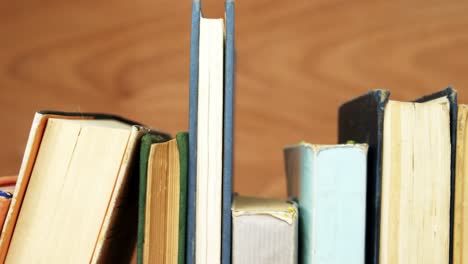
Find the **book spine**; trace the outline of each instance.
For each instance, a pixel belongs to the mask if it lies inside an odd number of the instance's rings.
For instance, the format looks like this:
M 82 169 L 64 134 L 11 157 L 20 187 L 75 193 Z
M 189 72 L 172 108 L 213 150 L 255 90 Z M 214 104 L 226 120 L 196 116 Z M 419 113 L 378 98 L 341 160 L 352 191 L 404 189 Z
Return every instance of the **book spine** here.
M 179 232 L 178 255 L 178 264 L 184 264 L 186 260 L 185 256 L 186 236 L 186 230 L 187 220 L 186 216 L 187 194 L 187 178 L 188 170 L 187 172 L 188 154 L 188 133 L 180 133 L 176 135 L 179 152 L 180 172 L 180 187 L 179 218 Z
M 199 46 L 199 38 L 201 9 L 201 5 L 199 0 L 193 0 L 192 5 L 191 43 L 190 56 L 190 73 L 189 96 L 189 166 L 187 186 L 187 225 L 186 256 L 186 264 L 194 264 L 195 260 L 195 225 L 196 213 L 195 208 L 196 198 L 196 194 L 197 148 L 197 139 L 198 93 L 198 82 Z
M 300 258 L 299 263 L 308 264 L 312 264 L 313 254 L 312 249 L 315 243 L 313 235 L 315 223 L 314 219 L 315 211 L 315 189 L 314 177 L 315 155 L 314 150 L 303 145 L 300 146 L 302 154 L 301 153 L 300 185 L 299 198 L 298 196 L 299 206 L 299 228 L 301 235 L 299 246 Z
M 234 0 L 227 0 L 225 5 L 226 19 L 225 74 L 224 114 L 223 149 L 223 178 L 222 225 L 222 245 L 221 260 L 223 264 L 231 264 L 231 227 L 232 223 L 231 212 L 232 193 L 233 161 L 233 125 L 234 119 L 233 115 L 234 111 L 234 98 L 235 76 L 235 63 L 234 28 Z
M 137 264 L 143 264 L 143 252 L 144 240 L 145 218 L 146 192 L 147 186 L 146 187 L 147 179 L 147 172 L 148 158 L 149 150 L 151 143 L 150 135 L 144 135 L 141 140 L 140 154 L 139 159 L 140 159 L 139 168 L 139 184 L 138 219 L 137 242 Z

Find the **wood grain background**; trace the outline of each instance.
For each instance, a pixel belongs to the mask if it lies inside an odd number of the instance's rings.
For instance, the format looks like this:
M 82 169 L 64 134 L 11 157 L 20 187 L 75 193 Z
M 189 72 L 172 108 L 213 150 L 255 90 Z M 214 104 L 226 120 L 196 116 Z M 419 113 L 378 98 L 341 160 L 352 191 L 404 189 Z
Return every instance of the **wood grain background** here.
M 468 1 L 341 1 L 331 0 L 249 1 L 237 0 L 236 8 L 237 77 L 235 155 L 235 191 L 245 194 L 268 196 L 285 196 L 285 182 L 282 147 L 303 140 L 315 143 L 335 143 L 337 136 L 337 108 L 341 103 L 370 89 L 391 88 L 393 99 L 409 100 L 452 84 L 458 89 L 460 102 L 468 102 L 468 10 Z M 17 174 L 34 111 L 42 109 L 53 109 L 69 111 L 95 111 L 115 113 L 173 133 L 187 129 L 190 27 L 190 1 L 148 0 L 76 1 L 38 0 L 0 1 L 0 174 Z M 222 17 L 224 13 L 223 1 L 203 0 L 205 17 Z

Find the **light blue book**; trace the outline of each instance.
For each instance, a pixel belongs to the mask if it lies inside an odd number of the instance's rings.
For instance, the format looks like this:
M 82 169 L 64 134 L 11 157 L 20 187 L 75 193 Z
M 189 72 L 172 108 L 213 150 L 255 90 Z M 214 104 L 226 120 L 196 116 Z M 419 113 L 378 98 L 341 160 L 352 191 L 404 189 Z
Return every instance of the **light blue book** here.
M 366 184 L 367 144 L 327 145 L 314 145 L 302 143 L 295 146 L 286 147 L 284 151 L 285 157 L 288 188 L 288 195 L 296 199 L 299 204 L 300 263 L 309 264 L 339 264 L 343 263 L 352 264 L 365 263 L 365 227 L 366 205 Z

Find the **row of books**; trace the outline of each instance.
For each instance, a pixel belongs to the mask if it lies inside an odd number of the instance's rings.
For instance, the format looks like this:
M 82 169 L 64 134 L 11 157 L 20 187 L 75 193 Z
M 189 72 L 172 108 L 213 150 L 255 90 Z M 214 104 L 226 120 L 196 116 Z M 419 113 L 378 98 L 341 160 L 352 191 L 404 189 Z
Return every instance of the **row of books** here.
M 283 200 L 235 196 L 233 204 L 229 204 L 229 221 L 232 227 L 227 229 L 223 218 L 224 177 L 222 165 L 210 175 L 210 167 L 200 170 L 201 162 L 211 162 L 224 156 L 221 150 L 214 156 L 205 157 L 198 147 L 194 183 L 190 187 L 190 158 L 190 133 L 178 133 L 175 138 L 114 115 L 41 111 L 35 115 L 18 179 L 13 194 L 9 194 L 14 180 L 5 177 L 0 199 L 1 216 L 8 210 L 0 239 L 0 253 L 3 261 L 10 263 L 28 263 L 34 260 L 54 263 L 73 262 L 121 263 L 131 258 L 136 243 L 138 263 L 296 263 L 463 263 L 467 261 L 464 253 L 468 248 L 463 242 L 467 236 L 464 230 L 466 220 L 464 206 L 468 196 L 464 193 L 468 172 L 464 163 L 468 157 L 464 142 L 467 137 L 468 105 L 457 106 L 455 89 L 448 89 L 413 102 L 390 101 L 388 91 L 377 90 L 345 103 L 339 110 L 340 145 L 314 145 L 306 143 L 286 147 L 284 151 L 289 200 Z M 222 259 L 222 232 L 232 233 L 228 249 L 230 256 L 228 260 Z M 190 216 L 188 208 L 192 202 L 195 207 L 195 217 Z M 188 231 L 190 224 L 195 224 L 195 236 L 191 237 Z M 209 136 L 206 145 L 215 144 Z M 194 252 L 189 251 L 189 243 L 193 243 Z M 192 190 L 196 199 L 189 198 Z M 199 136 L 203 129 L 196 129 Z
M 286 201 L 262 200 L 242 197 L 236 198 L 233 207 L 233 263 L 463 263 L 468 263 L 468 246 L 465 242 L 468 237 L 465 227 L 468 222 L 465 206 L 468 202 L 468 196 L 465 190 L 468 183 L 468 170 L 464 163 L 468 160 L 468 152 L 464 142 L 468 137 L 467 127 L 468 105 L 457 105 L 457 93 L 452 87 L 410 102 L 389 100 L 390 94 L 387 90 L 375 90 L 343 104 L 339 110 L 339 145 L 319 145 L 303 143 L 286 147 L 284 152 L 288 194 L 291 202 Z
M 4 220 L 0 240 L 0 261 L 7 263 L 128 263 L 135 254 L 137 263 L 177 263 L 182 264 L 243 263 L 468 263 L 465 225 L 468 221 L 464 209 L 468 196 L 465 192 L 468 174 L 463 162 L 468 158 L 468 149 L 464 146 L 467 130 L 468 106 L 457 104 L 457 93 L 452 87 L 411 102 L 389 101 L 390 92 L 383 90 L 375 90 L 343 104 L 339 110 L 339 145 L 318 145 L 303 143 L 285 147 L 284 151 L 288 199 L 270 199 L 233 195 L 232 187 L 234 91 L 234 1 L 226 0 L 226 20 L 202 18 L 200 1 L 193 1 L 190 76 L 189 129 L 173 136 L 119 116 L 95 113 L 71 113 L 52 111 L 41 111 L 35 114 L 18 177 L 12 194 L 10 180 L 0 195 L 0 218 Z

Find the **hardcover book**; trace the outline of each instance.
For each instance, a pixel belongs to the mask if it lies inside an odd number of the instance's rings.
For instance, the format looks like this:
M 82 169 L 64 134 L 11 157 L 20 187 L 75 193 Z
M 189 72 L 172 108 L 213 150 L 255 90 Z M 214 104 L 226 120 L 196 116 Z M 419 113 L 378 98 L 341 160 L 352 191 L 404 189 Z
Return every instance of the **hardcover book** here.
M 233 148 L 233 119 L 235 64 L 234 43 L 234 1 L 230 0 L 225 1 L 226 23 L 221 19 L 207 19 L 202 17 L 200 1 L 194 0 L 192 4 L 192 23 L 190 75 L 189 130 L 189 161 L 187 227 L 187 263 L 191 264 L 195 262 L 210 263 L 215 262 L 230 263 L 231 243 L 232 156 Z M 207 225 L 213 228 L 206 230 Z
M 153 131 L 122 118 L 110 115 L 43 111 L 36 114 L 34 119 L 17 183 L 1 235 L 0 250 L 2 261 L 9 263 L 28 263 L 32 261 L 65 262 L 71 260 L 95 263 L 129 259 L 136 240 L 138 179 L 134 169 L 133 156 L 140 137 L 151 132 L 165 138 L 167 135 Z M 51 224 L 55 228 L 50 231 Z
M 300 215 L 299 219 L 300 245 L 300 263 L 310 264 L 315 263 L 365 263 L 365 243 L 366 181 L 367 144 L 326 145 L 313 145 L 305 143 L 301 144 L 285 148 L 284 152 L 288 187 L 288 195 L 298 201 Z
M 233 236 L 232 263 L 237 264 L 294 264 L 298 263 L 298 210 L 297 205 L 293 202 L 277 199 L 273 199 L 246 197 L 236 196 L 232 206 L 233 230 Z
M 176 138 L 165 142 L 159 142 L 151 135 L 145 135 L 142 139 L 140 167 L 146 171 L 140 171 L 140 206 L 139 223 L 144 226 L 140 230 L 138 240 L 139 244 L 138 263 L 174 263 L 185 264 L 186 190 L 188 147 L 188 133 L 178 133 Z
M 376 90 L 348 102 L 341 106 L 339 112 L 339 142 L 353 141 L 369 144 L 368 168 L 366 254 L 366 263 L 441 263 L 451 261 L 451 242 L 453 226 L 453 196 L 456 136 L 456 91 L 448 88 L 440 92 L 420 98 L 414 102 L 401 102 L 389 100 L 389 92 L 384 90 Z M 432 194 L 428 190 L 437 190 Z

